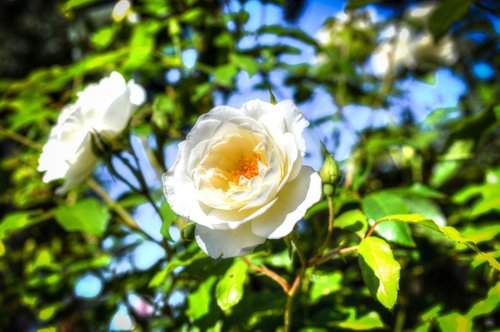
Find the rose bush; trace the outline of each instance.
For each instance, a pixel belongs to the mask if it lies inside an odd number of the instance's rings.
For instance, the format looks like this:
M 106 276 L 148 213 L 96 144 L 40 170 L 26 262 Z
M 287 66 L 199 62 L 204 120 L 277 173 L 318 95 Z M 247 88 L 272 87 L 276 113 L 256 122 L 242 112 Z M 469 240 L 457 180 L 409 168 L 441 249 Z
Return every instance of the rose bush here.
M 179 144 L 176 161 L 173 166 L 163 177 L 165 195 L 171 207 L 177 214 L 195 222 L 195 238 L 201 249 L 213 258 L 241 256 L 249 253 L 268 238 L 275 239 L 283 237 L 290 233 L 309 207 L 321 198 L 321 181 L 318 174 L 310 167 L 302 165 L 306 147 L 302 132 L 309 124 L 297 107 L 290 101 L 284 101 L 274 105 L 258 100 L 245 103 L 240 110 L 226 106 L 217 107 L 200 117 L 185 140 Z
M 91 134 L 96 133 L 107 138 L 113 138 L 125 129 L 131 116 L 137 107 L 145 101 L 145 90 L 132 80 L 127 83 L 120 73 L 114 72 L 110 76 L 100 80 L 98 84 L 91 84 L 78 94 L 77 101 L 65 107 L 60 115 L 56 124 L 52 129 L 48 140 L 39 159 L 38 171 L 44 172 L 43 181 L 48 182 L 59 179 L 64 179 L 64 184 L 55 191 L 60 194 L 67 192 L 70 188 L 84 181 L 91 173 L 98 159 L 92 151 Z

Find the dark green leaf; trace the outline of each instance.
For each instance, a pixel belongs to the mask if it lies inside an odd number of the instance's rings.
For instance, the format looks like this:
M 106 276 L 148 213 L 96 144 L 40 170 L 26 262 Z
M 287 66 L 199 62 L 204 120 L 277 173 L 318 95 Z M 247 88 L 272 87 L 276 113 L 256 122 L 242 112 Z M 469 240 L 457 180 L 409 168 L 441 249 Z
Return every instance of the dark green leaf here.
M 471 0 L 447 0 L 442 2 L 431 15 L 429 21 L 429 28 L 435 39 L 440 39 L 449 29 L 452 24 L 456 21 L 462 18 L 467 12 L 469 8 L 473 1 Z
M 377 220 L 389 215 L 396 214 L 403 214 L 408 212 L 408 208 L 405 200 L 398 195 L 387 192 L 379 192 L 365 197 L 362 202 L 363 209 L 367 217 L 373 221 Z M 375 228 L 376 233 L 383 237 L 387 240 L 398 244 L 412 247 L 416 246 L 411 236 L 410 230 L 408 226 L 403 224 L 394 222 L 395 223 L 384 223 Z
M 345 8 L 347 10 L 349 10 L 365 6 L 366 5 L 373 3 L 381 2 L 384 0 L 350 0 L 347 4 Z

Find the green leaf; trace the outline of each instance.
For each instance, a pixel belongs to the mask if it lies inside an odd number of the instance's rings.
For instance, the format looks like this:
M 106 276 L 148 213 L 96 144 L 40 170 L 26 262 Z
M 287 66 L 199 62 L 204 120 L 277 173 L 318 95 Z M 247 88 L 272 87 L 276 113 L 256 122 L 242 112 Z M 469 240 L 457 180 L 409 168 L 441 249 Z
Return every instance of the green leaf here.
M 442 332 L 454 331 L 457 332 L 467 332 L 472 331 L 472 321 L 467 319 L 467 317 L 455 312 L 454 312 L 438 318 L 437 319 L 438 324 Z
M 484 214 L 491 211 L 491 210 L 495 210 L 500 211 L 500 196 L 488 196 L 483 199 L 476 205 L 474 207 L 471 212 L 471 217 L 476 217 L 482 214 Z
M 104 232 L 110 219 L 110 215 L 106 207 L 96 199 L 90 198 L 76 202 L 78 203 L 71 206 L 62 206 L 55 209 L 54 213 L 56 221 L 68 232 L 74 231 L 78 231 L 91 234 L 98 236 L 101 236 Z
M 408 208 L 405 200 L 398 195 L 383 191 L 365 197 L 362 202 L 363 209 L 367 217 L 373 221 L 377 220 L 386 216 L 396 214 L 403 214 L 408 212 Z M 391 242 L 410 247 L 415 247 L 408 225 L 397 223 L 384 223 L 376 227 L 375 232 L 382 237 Z
M 222 279 L 217 283 L 215 293 L 218 306 L 224 311 L 229 311 L 234 306 L 240 302 L 243 297 L 244 287 L 247 275 L 248 266 L 241 260 L 237 259 L 226 272 Z
M 440 39 L 448 30 L 453 23 L 458 20 L 462 18 L 467 12 L 469 8 L 473 1 L 471 0 L 446 0 L 439 5 L 431 15 L 429 21 L 429 28 L 435 39 Z
M 356 309 L 350 308 L 348 313 L 349 317 L 343 321 L 335 325 L 341 328 L 346 329 L 358 331 L 365 331 L 375 329 L 383 329 L 385 326 L 380 316 L 376 311 L 372 311 L 358 318 L 356 316 Z
M 7 215 L 1 220 L 0 225 L 0 240 L 1 240 L 9 235 L 9 233 L 18 231 L 34 224 L 38 221 L 32 218 L 31 219 L 32 212 L 14 212 Z
M 240 68 L 248 73 L 251 78 L 255 73 L 257 73 L 259 69 L 259 66 L 254 57 L 246 55 L 235 54 L 231 54 L 231 58 L 234 63 Z
M 62 10 L 64 11 L 68 11 L 82 7 L 85 7 L 98 1 L 100 0 L 69 0 L 62 6 Z
M 147 286 L 152 288 L 160 286 L 171 272 L 177 268 L 189 265 L 196 261 L 207 257 L 202 251 L 200 251 L 196 243 L 192 243 L 184 252 L 175 258 L 170 261 L 164 269 L 156 273 L 151 280 Z
M 194 322 L 209 314 L 210 312 L 210 305 L 213 297 L 212 294 L 212 289 L 214 284 L 216 280 L 216 276 L 211 276 L 200 284 L 198 288 L 195 291 L 191 292 L 188 298 L 188 307 L 186 312 L 191 322 Z
M 400 270 L 400 265 L 394 258 L 390 246 L 382 239 L 374 237 L 369 237 L 362 240 L 358 248 L 359 258 L 359 263 L 364 281 L 373 297 L 377 299 L 382 305 L 391 310 L 394 306 L 396 302 L 399 284 Z
M 130 42 L 130 52 L 125 67 L 132 68 L 140 68 L 151 59 L 154 53 L 156 34 L 161 27 L 161 23 L 151 20 L 141 22 L 141 25 L 135 25 Z
M 414 223 L 434 230 L 442 234 L 451 240 L 459 244 L 463 244 L 480 255 L 485 258 L 492 267 L 499 271 L 500 271 L 500 263 L 491 255 L 486 254 L 479 250 L 475 242 L 465 238 L 454 228 L 450 226 L 442 227 L 432 220 L 424 216 L 417 214 L 407 214 L 403 215 L 394 215 L 390 216 L 377 220 L 377 223 L 381 223 L 378 227 L 386 222 L 391 222 Z
M 231 86 L 233 82 L 233 78 L 238 74 L 238 71 L 235 65 L 231 64 L 228 64 L 217 67 L 213 72 L 215 80 L 220 84 L 227 87 Z
M 91 36 L 90 40 L 93 45 L 98 49 L 100 50 L 105 48 L 111 44 L 115 35 L 118 30 L 116 25 L 112 25 L 110 26 L 106 26 L 102 28 L 101 28 L 95 33 Z
M 304 43 L 315 46 L 317 45 L 316 39 L 310 36 L 302 30 L 300 29 L 287 27 L 282 25 L 265 25 L 258 29 L 256 33 L 260 35 L 261 34 L 272 34 L 277 36 L 294 38 Z
M 485 299 L 475 303 L 470 309 L 465 316 L 470 320 L 471 320 L 477 317 L 486 315 L 491 313 L 497 311 L 500 306 L 500 282 L 497 282 L 495 286 L 490 289 Z
M 278 104 L 278 102 L 273 92 L 272 91 L 271 87 L 268 87 L 269 93 L 270 103 L 274 105 Z
M 413 183 L 412 186 L 402 191 L 405 194 L 422 197 L 423 198 L 429 198 L 442 199 L 446 198 L 446 195 L 440 192 L 426 186 L 421 183 Z M 398 188 L 397 190 L 399 192 L 400 192 Z
M 500 224 L 496 223 L 487 224 L 478 226 L 472 225 L 468 226 L 464 229 L 461 232 L 464 237 L 473 242 L 478 243 L 484 242 L 491 241 L 498 237 L 500 233 Z
M 162 226 L 160 231 L 164 238 L 168 240 L 172 240 L 171 236 L 170 235 L 169 228 L 172 224 L 174 222 L 177 220 L 177 215 L 171 208 L 167 201 L 164 201 L 160 207 L 160 211 L 162 219 Z
M 408 207 L 408 212 L 414 214 L 419 214 L 424 216 L 435 221 L 438 225 L 442 225 L 442 226 L 446 225 L 446 217 L 442 212 L 439 206 L 431 200 L 425 198 L 414 196 L 406 196 L 405 199 L 407 203 Z
M 312 284 L 310 294 L 311 300 L 314 302 L 318 301 L 321 297 L 326 296 L 339 290 L 342 288 L 342 283 L 343 274 L 337 271 L 332 273 L 324 274 L 315 274 L 311 276 Z
M 335 219 L 334 226 L 336 228 L 344 229 L 355 232 L 361 239 L 365 234 L 368 228 L 368 222 L 366 217 L 362 211 L 358 209 L 350 210 L 344 213 Z

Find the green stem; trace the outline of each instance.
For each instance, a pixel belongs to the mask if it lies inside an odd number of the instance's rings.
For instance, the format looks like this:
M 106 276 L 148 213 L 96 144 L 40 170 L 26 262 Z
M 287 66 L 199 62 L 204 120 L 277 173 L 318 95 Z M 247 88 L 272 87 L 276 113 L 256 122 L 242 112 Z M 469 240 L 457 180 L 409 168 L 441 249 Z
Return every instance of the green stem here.
M 308 266 L 310 267 L 319 265 L 336 256 L 340 256 L 347 253 L 357 250 L 359 246 L 356 245 L 356 246 L 337 249 L 332 250 L 329 252 L 321 256 L 317 256 L 310 260 L 309 259 Z
M 332 235 L 334 226 L 334 210 L 333 197 L 329 196 L 327 196 L 328 209 L 329 213 L 328 218 L 328 224 L 327 233 L 324 240 L 322 245 L 321 246 L 318 250 L 317 255 L 321 256 L 327 247 Z

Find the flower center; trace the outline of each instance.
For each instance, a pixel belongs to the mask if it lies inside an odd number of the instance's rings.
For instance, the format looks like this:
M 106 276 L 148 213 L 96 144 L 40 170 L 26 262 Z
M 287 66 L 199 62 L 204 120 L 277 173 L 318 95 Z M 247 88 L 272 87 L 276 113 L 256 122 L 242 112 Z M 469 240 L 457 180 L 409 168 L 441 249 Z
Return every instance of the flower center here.
M 259 174 L 259 162 L 262 162 L 262 157 L 257 153 L 253 152 L 250 154 L 243 154 L 237 162 L 237 167 L 230 172 L 233 176 L 233 181 L 238 183 L 240 176 L 243 176 L 249 180 Z

